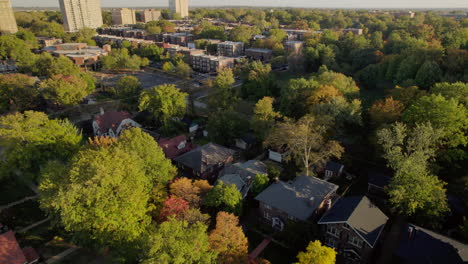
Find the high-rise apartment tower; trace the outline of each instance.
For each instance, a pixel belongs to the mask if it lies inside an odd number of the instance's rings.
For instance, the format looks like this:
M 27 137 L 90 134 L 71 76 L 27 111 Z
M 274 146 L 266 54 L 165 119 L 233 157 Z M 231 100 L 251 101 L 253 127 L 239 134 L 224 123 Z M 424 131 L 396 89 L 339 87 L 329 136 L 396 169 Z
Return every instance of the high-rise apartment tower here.
M 189 16 L 188 1 L 190 0 L 169 0 L 169 8 L 172 14 L 177 13 L 183 18 L 185 18 Z
M 12 8 L 10 0 L 0 0 L 0 32 L 3 33 L 16 33 L 18 30 L 16 22 Z
M 103 25 L 102 15 L 101 11 L 100 0 L 59 0 L 61 10 L 63 18 L 65 30 L 69 32 L 75 32 L 81 29 L 86 27 L 95 29 Z
M 143 13 L 142 19 L 144 23 L 146 23 L 152 21 L 158 21 L 161 17 L 161 11 L 153 9 L 145 9 Z
M 136 17 L 135 10 L 127 8 L 120 8 L 112 10 L 112 24 L 115 25 L 125 25 L 136 24 Z

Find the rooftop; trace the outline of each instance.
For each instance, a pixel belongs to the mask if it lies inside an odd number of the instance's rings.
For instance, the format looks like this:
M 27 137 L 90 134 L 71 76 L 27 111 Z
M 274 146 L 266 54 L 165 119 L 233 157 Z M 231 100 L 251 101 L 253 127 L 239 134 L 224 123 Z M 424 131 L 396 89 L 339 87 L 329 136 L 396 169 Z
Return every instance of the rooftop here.
M 334 184 L 317 178 L 312 176 L 297 176 L 294 181 L 286 183 L 287 182 L 280 181 L 271 185 L 258 195 L 255 199 L 287 213 L 287 214 L 304 221 L 308 219 L 315 211 L 323 200 L 331 193 L 337 190 L 338 186 Z
M 386 215 L 365 196 L 354 196 L 350 197 L 344 197 L 338 200 L 323 216 L 318 223 L 320 224 L 335 223 L 346 223 L 353 228 L 353 230 L 359 234 L 371 247 L 374 247 L 388 219 Z
M 23 264 L 28 262 L 16 239 L 13 231 L 8 231 L 0 235 L 0 263 L 9 264 Z
M 418 264 L 447 263 L 454 264 L 468 263 L 468 245 L 462 243 L 450 238 L 415 225 L 409 224 L 403 233 L 400 242 L 399 247 L 395 253 L 399 257 L 403 259 L 405 263 Z
M 235 151 L 217 144 L 209 143 L 202 146 L 196 148 L 174 159 L 178 162 L 186 166 L 202 173 L 208 168 L 212 166 L 216 165 L 221 162 L 225 162 L 225 160 L 234 155 Z
M 113 129 L 115 132 L 123 120 L 130 118 L 131 118 L 131 116 L 128 112 L 108 111 L 103 114 L 96 116 L 95 120 L 97 124 L 99 127 L 99 131 L 102 133 L 106 133 L 110 130 L 108 129 Z

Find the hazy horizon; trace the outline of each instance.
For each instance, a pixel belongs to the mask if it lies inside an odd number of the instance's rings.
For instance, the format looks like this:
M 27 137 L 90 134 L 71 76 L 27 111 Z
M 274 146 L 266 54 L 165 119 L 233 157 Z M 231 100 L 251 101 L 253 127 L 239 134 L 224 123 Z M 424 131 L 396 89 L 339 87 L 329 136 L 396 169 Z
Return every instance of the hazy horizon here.
M 269 7 L 286 7 L 319 8 L 385 8 L 404 9 L 413 8 L 418 9 L 441 8 L 453 9 L 456 8 L 468 8 L 468 0 L 448 0 L 444 1 L 438 0 L 431 0 L 427 1 L 421 0 L 396 0 L 392 1 L 374 0 L 298 0 L 294 1 L 274 0 L 223 0 L 219 1 L 203 0 L 190 0 L 189 5 L 193 7 L 211 7 L 234 6 Z M 131 1 L 125 0 L 101 0 L 101 5 L 103 8 L 110 7 L 168 7 L 168 0 L 135 0 Z M 13 7 L 58 7 L 60 1 L 56 0 L 12 0 Z M 215 4 L 209 3 L 214 1 Z

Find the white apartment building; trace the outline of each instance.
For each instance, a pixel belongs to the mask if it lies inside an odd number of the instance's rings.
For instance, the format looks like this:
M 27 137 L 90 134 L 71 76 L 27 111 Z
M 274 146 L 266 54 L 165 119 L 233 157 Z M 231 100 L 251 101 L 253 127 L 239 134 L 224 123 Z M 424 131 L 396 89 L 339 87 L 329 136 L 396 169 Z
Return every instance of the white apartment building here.
M 63 16 L 64 26 L 66 31 L 71 32 L 75 32 L 81 29 L 86 27 L 95 29 L 103 25 L 102 13 L 101 12 L 100 0 L 59 0 L 60 8 Z
M 0 32 L 3 33 L 16 33 L 18 30 L 16 22 L 12 8 L 10 0 L 0 0 Z
M 169 0 L 169 8 L 172 14 L 177 13 L 183 18 L 185 18 L 189 16 L 188 1 L 190 0 Z
M 136 17 L 135 10 L 127 8 L 120 8 L 116 9 L 112 9 L 112 24 L 115 25 L 127 25 L 136 24 Z

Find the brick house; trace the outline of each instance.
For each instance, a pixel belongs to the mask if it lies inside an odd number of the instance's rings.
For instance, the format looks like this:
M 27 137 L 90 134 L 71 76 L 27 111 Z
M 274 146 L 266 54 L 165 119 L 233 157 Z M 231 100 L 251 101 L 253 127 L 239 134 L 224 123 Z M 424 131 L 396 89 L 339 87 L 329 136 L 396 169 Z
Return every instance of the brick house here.
M 298 176 L 292 181 L 287 182 L 279 181 L 271 185 L 254 198 L 259 202 L 259 209 L 263 220 L 278 230 L 282 230 L 288 221 L 307 221 L 312 218 L 318 217 L 321 213 L 329 207 L 336 196 L 337 185 L 312 176 Z
M 174 159 L 178 168 L 189 176 L 199 178 L 206 179 L 212 182 L 215 181 L 219 173 L 224 167 L 225 165 L 233 162 L 235 151 L 217 144 L 212 143 L 208 143 L 183 154 Z
M 371 263 L 372 254 L 388 219 L 389 218 L 365 196 L 353 196 L 351 197 L 344 197 L 338 200 L 323 216 L 318 223 L 322 228 L 324 235 L 324 243 L 329 246 L 335 248 L 338 253 L 344 257 L 347 263 Z
M 93 130 L 95 136 L 100 136 L 119 137 L 122 130 L 128 127 L 140 127 L 142 126 L 130 118 L 130 114 L 127 112 L 109 111 L 104 113 L 101 109 L 101 115 L 96 116 L 92 124 Z

